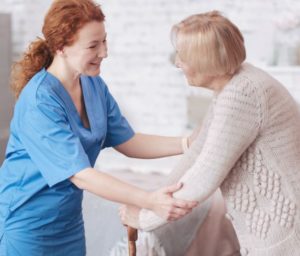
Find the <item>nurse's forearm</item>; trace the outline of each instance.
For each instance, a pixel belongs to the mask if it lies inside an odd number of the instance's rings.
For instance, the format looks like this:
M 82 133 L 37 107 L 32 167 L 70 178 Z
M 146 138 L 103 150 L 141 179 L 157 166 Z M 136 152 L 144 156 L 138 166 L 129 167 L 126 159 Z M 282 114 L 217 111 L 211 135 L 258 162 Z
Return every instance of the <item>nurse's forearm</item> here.
M 151 210 L 164 219 L 169 220 L 175 220 L 183 216 L 188 213 L 197 205 L 197 201 L 187 201 L 173 198 L 172 195 L 181 189 L 183 184 L 179 183 L 168 186 L 152 192 L 147 192 L 136 187 L 123 182 L 105 173 L 97 171 L 92 168 L 87 168 L 74 175 L 70 179 L 77 187 L 88 191 L 106 199 L 124 204 L 136 206 L 140 208 L 145 208 Z
M 105 173 L 97 171 L 92 168 L 88 168 L 81 171 L 70 178 L 71 182 L 75 184 L 79 188 L 90 192 L 106 199 L 124 204 L 129 204 L 137 206 L 143 208 L 151 209 L 152 207 L 149 193 L 136 187 L 123 182 Z
M 115 149 L 127 156 L 130 157 L 147 159 L 163 157 L 177 155 L 183 153 L 182 142 L 182 137 L 171 137 L 152 135 L 142 134 L 136 133 L 133 138 L 122 144 L 115 147 Z

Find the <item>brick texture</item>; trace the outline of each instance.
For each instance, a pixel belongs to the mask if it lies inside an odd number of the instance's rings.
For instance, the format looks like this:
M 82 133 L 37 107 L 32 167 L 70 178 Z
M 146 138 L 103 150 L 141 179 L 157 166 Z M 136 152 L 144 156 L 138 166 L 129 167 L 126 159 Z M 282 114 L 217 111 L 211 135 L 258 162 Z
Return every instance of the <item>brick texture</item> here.
M 106 15 L 106 28 L 108 36 L 109 57 L 103 62 L 102 75 L 119 104 L 122 110 L 136 131 L 168 135 L 179 135 L 185 132 L 190 126 L 194 124 L 195 109 L 190 109 L 193 104 L 195 95 L 200 97 L 205 103 L 209 98 L 209 94 L 200 89 L 196 92 L 188 87 L 182 73 L 171 64 L 170 57 L 173 51 L 170 41 L 170 29 L 172 25 L 189 15 L 214 9 L 220 10 L 240 27 L 244 35 L 248 52 L 248 60 L 262 66 L 266 66 L 276 63 L 275 45 L 276 21 L 280 13 L 290 12 L 292 16 L 294 10 L 300 10 L 300 4 L 293 0 L 289 0 L 282 3 L 276 0 L 261 1 L 213 0 L 209 1 L 193 0 L 179 0 L 175 1 L 161 0 L 129 0 L 125 1 L 109 0 L 99 1 Z M 13 59 L 17 59 L 30 41 L 41 35 L 41 28 L 44 14 L 51 3 L 51 0 L 3 0 L 0 8 L 0 12 L 11 12 L 13 17 L 12 27 L 13 31 Z M 289 71 L 281 75 L 276 70 L 272 72 L 285 82 L 296 98 L 300 100 L 300 88 L 293 83 L 299 82 L 299 70 L 294 71 L 290 76 Z M 111 161 L 110 154 L 104 152 L 103 159 L 104 166 L 114 166 L 125 161 Z M 295 30 L 294 34 L 298 35 L 299 31 Z M 193 98 L 192 104 L 188 99 Z M 114 158 L 119 156 L 113 155 Z

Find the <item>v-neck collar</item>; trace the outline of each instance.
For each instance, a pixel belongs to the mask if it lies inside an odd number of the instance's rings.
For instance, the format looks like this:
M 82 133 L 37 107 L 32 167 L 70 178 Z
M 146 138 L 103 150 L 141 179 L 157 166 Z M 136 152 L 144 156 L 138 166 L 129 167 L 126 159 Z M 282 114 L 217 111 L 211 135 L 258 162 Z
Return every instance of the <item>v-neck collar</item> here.
M 85 127 L 81 118 L 70 95 L 58 78 L 53 75 L 45 69 L 45 71 L 50 78 L 54 81 L 54 85 L 55 90 L 57 90 L 59 96 L 60 96 L 69 112 L 72 113 L 72 116 L 75 117 L 77 123 L 83 131 L 90 132 L 92 132 L 93 128 L 93 120 L 92 111 L 89 100 L 86 99 L 90 99 L 90 92 L 88 86 L 86 86 L 85 80 L 84 76 L 80 76 L 80 81 L 82 92 L 83 98 L 83 102 L 87 116 L 90 128 Z

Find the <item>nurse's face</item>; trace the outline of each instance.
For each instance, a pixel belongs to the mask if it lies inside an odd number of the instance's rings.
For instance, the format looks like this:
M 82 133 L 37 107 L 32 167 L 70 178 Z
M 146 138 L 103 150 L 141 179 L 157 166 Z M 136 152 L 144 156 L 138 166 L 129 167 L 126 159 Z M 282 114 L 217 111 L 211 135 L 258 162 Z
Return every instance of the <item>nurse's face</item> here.
M 70 46 L 65 46 L 63 50 L 64 59 L 68 69 L 76 74 L 81 74 L 91 76 L 95 76 L 99 75 L 100 71 L 100 66 L 103 59 L 107 57 L 107 49 L 106 34 L 105 27 L 103 22 L 92 21 L 88 23 L 83 27 L 79 31 L 76 38 L 75 42 Z

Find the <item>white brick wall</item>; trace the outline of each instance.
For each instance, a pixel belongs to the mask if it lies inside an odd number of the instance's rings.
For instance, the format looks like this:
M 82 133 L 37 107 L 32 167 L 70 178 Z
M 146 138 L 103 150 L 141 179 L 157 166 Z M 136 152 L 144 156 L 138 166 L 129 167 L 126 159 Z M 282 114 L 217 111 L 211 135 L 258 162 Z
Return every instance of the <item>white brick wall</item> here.
M 129 0 L 123 1 L 117 0 L 97 0 L 101 4 L 106 15 L 109 49 L 109 58 L 103 62 L 102 75 L 121 106 L 123 111 L 137 131 L 169 135 L 178 135 L 185 132 L 188 121 L 186 96 L 196 93 L 208 99 L 209 96 L 206 91 L 198 90 L 196 91 L 189 89 L 181 72 L 172 66 L 169 60 L 172 49 L 169 39 L 170 26 L 191 14 L 214 9 L 222 11 L 240 27 L 245 37 L 249 60 L 261 65 L 275 63 L 274 56 L 274 19 L 278 19 L 284 11 L 297 12 L 300 4 L 300 0 L 263 0 L 209 0 Z M 13 14 L 13 58 L 16 59 L 27 46 L 29 42 L 39 36 L 45 12 L 52 1 L 48 0 L 1 0 L 0 12 L 8 12 Z M 105 150 L 99 159 L 96 166 L 104 170 L 119 168 L 128 168 L 138 171 L 154 171 L 167 173 L 178 159 L 169 158 L 161 160 L 138 160 L 128 159 L 109 150 Z M 90 207 L 85 205 L 85 219 L 89 225 L 86 226 L 88 256 L 99 256 L 99 240 L 95 241 L 103 227 L 96 226 L 98 214 L 91 215 L 96 211 L 100 213 L 103 206 L 96 198 L 90 200 Z M 268 68 L 270 72 L 287 84 L 290 91 L 300 100 L 300 71 L 296 68 L 291 69 L 287 67 L 282 69 Z M 288 34 L 287 38 L 300 35 L 297 30 Z
M 173 50 L 169 38 L 170 29 L 173 24 L 191 14 L 214 9 L 220 10 L 235 22 L 241 29 L 245 37 L 248 54 L 248 60 L 260 64 L 269 64 L 274 62 L 273 46 L 274 32 L 274 19 L 280 17 L 280 12 L 300 9 L 298 0 L 287 0 L 282 3 L 278 0 L 254 1 L 240 0 L 179 0 L 175 1 L 165 0 L 129 0 L 125 1 L 109 0 L 99 0 L 106 15 L 106 25 L 108 34 L 109 56 L 103 63 L 102 74 L 113 94 L 117 99 L 124 113 L 137 131 L 170 135 L 180 135 L 186 130 L 187 122 L 187 107 L 186 96 L 190 91 L 181 72 L 171 65 L 169 57 Z M 40 35 L 44 15 L 51 2 L 50 0 L 3 0 L 0 6 L 0 11 L 13 12 L 13 44 L 14 60 L 23 51 L 31 40 Z M 117 156 L 104 152 L 101 162 L 105 168 L 124 166 L 124 160 L 116 161 L 111 161 L 112 157 L 119 159 Z M 144 165 L 138 163 L 136 168 L 153 168 L 148 162 Z M 294 92 L 296 97 L 300 98 L 300 92 L 297 88 Z M 130 161 L 129 166 L 135 165 Z
M 41 35 L 41 30 L 43 19 L 44 14 L 52 0 L 45 0 L 41 1 L 35 0 L 25 0 L 27 1 L 19 0 L 2 0 L 0 7 L 0 12 L 8 12 L 12 14 L 13 40 L 13 58 L 16 60 L 28 45 L 28 43 L 35 39 L 36 37 Z

